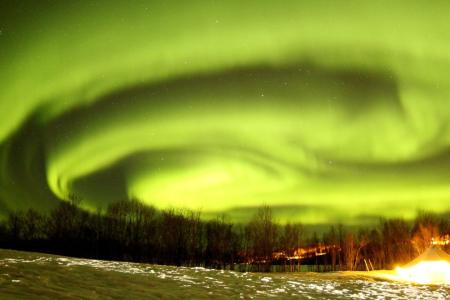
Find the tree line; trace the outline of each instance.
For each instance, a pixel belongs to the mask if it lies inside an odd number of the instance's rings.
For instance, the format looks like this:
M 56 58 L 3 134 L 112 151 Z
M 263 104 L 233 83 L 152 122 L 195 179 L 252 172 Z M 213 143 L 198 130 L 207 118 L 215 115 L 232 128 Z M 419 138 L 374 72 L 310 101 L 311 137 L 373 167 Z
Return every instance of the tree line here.
M 79 257 L 152 263 L 173 265 L 200 266 L 251 271 L 269 271 L 278 266 L 277 270 L 286 271 L 301 270 L 301 265 L 308 265 L 312 271 L 363 270 L 368 268 L 379 269 L 391 268 L 396 265 L 406 263 L 425 250 L 432 239 L 450 233 L 450 226 L 448 218 L 429 213 L 420 213 L 412 223 L 401 219 L 380 219 L 379 225 L 372 228 L 361 228 L 355 231 L 342 225 L 330 226 L 329 230 L 320 236 L 315 233 L 307 234 L 301 223 L 278 224 L 274 220 L 270 206 L 261 206 L 251 220 L 244 224 L 233 223 L 222 217 L 211 220 L 202 220 L 200 212 L 173 209 L 159 210 L 135 200 L 125 200 L 110 204 L 105 211 L 94 213 L 81 209 L 77 197 L 71 197 L 69 201 L 61 201 L 57 207 L 47 214 L 40 213 L 34 210 L 11 212 L 4 221 L 0 222 L 0 247 L 5 248 L 49 253 Z M 444 247 L 448 251 L 448 245 Z

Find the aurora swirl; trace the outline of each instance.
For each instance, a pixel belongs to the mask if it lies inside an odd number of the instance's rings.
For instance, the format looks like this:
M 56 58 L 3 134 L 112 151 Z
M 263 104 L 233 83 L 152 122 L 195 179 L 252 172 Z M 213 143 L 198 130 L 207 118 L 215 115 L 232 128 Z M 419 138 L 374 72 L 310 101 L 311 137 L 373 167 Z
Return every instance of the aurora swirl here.
M 274 207 L 280 220 L 301 220 L 306 223 L 326 223 L 331 222 L 364 223 L 373 216 L 412 218 L 420 208 L 442 213 L 450 210 L 450 26 L 448 19 L 450 1 L 380 1 L 373 3 L 346 0 L 345 5 L 336 1 L 287 1 L 282 4 L 271 1 L 151 1 L 147 2 L 81 1 L 54 3 L 47 1 L 0 4 L 0 212 L 26 208 L 48 209 L 71 193 L 81 196 L 85 208 L 94 210 L 116 200 L 133 197 L 159 208 L 172 207 L 199 209 L 207 216 L 224 212 L 237 219 L 245 219 L 253 207 L 266 203 Z

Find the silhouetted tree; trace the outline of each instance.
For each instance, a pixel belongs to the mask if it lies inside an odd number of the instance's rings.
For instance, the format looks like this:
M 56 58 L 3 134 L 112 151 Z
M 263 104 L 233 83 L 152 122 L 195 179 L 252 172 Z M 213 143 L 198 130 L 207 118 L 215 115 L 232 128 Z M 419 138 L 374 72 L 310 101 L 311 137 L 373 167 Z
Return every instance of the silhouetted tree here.
M 436 215 L 430 213 L 420 212 L 415 220 L 412 231 L 412 244 L 416 252 L 416 254 L 420 254 L 426 250 L 430 246 L 432 239 L 440 236 L 440 224 L 439 220 Z
M 407 262 L 412 259 L 412 254 L 413 250 L 412 246 L 410 233 L 410 229 L 408 225 L 404 220 L 398 219 L 392 219 L 390 220 L 382 220 L 382 226 L 383 248 L 385 252 L 385 262 L 387 267 L 390 268 L 394 267 L 395 264 L 403 264 Z
M 30 208 L 23 217 L 23 238 L 26 240 L 41 240 L 46 238 L 45 228 L 46 224 L 46 220 L 45 216 Z
M 259 261 L 264 262 L 265 268 L 264 266 L 265 271 L 269 269 L 272 259 L 272 254 L 275 249 L 277 238 L 277 228 L 273 220 L 272 211 L 270 207 L 265 204 L 258 209 L 256 214 L 253 218 L 248 225 L 249 238 L 251 242 L 252 248 L 252 253 Z
M 237 255 L 236 250 L 236 244 L 237 240 L 233 231 L 233 225 L 225 221 L 224 217 L 214 220 L 210 221 L 205 224 L 206 232 L 206 244 L 205 255 L 206 261 L 208 266 L 212 266 L 216 267 L 220 266 L 224 267 L 225 264 L 230 263 L 234 263 L 235 257 Z
M 331 226 L 328 232 L 324 236 L 324 242 L 325 244 L 330 246 L 331 269 L 331 270 L 336 272 L 336 267 L 338 256 L 337 258 L 339 251 L 339 245 L 338 236 L 336 230 L 334 226 Z

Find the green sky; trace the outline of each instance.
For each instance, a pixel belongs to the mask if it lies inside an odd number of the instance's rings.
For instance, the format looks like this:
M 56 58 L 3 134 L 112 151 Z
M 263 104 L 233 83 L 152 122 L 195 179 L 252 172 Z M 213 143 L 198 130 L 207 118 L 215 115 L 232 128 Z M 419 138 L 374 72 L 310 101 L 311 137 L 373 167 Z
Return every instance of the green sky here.
M 133 197 L 158 207 L 201 209 L 206 217 L 226 212 L 231 218 L 244 220 L 261 204 L 273 205 L 279 221 L 293 220 L 313 224 L 341 221 L 350 224 L 366 223 L 378 216 L 412 218 L 419 209 L 443 212 L 450 210 L 450 44 L 449 1 L 218 1 L 199 1 L 49 1 L 1 1 L 0 14 L 0 212 L 31 207 L 46 210 L 72 193 L 81 196 L 85 207 L 94 210 L 116 200 Z

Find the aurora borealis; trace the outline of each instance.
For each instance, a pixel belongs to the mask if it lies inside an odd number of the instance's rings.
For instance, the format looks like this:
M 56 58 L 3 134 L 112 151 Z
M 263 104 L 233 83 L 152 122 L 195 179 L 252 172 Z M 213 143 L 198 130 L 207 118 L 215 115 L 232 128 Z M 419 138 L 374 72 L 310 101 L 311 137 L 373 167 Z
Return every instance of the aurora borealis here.
M 279 220 L 300 220 L 306 223 L 344 222 L 354 224 L 363 223 L 378 216 L 413 218 L 419 208 L 442 213 L 450 210 L 450 42 L 449 1 L 346 1 L 344 5 L 335 1 L 140 1 L 64 1 L 1 2 L 0 15 L 0 212 L 29 207 L 46 209 L 73 193 L 81 197 L 85 208 L 95 210 L 117 200 L 134 197 L 159 208 L 173 207 L 200 209 L 207 216 L 224 212 L 237 219 L 245 219 L 255 207 L 263 203 L 273 206 Z

